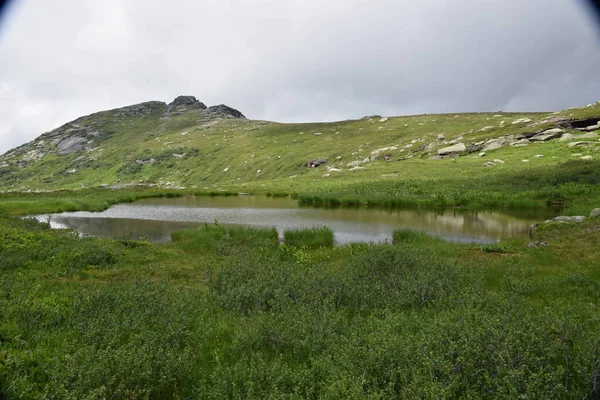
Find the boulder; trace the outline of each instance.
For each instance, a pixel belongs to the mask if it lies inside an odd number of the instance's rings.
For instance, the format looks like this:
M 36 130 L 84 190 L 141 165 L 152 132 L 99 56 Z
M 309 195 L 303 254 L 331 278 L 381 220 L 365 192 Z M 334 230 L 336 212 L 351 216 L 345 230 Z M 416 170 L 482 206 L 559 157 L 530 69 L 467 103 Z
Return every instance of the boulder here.
M 564 131 L 562 129 L 558 128 L 554 128 L 542 132 L 537 134 L 533 136 L 529 139 L 530 141 L 539 142 L 543 142 L 559 138 L 563 135 Z
M 486 141 L 482 149 L 482 151 L 492 151 L 500 148 L 507 144 L 509 142 L 503 137 L 499 138 Z
M 578 223 L 581 222 L 587 218 L 584 216 L 558 216 L 553 219 L 553 221 L 562 222 L 574 222 Z
M 394 151 L 398 149 L 398 147 L 396 146 L 390 146 L 388 147 L 380 148 L 373 151 L 372 151 L 371 155 L 376 158 L 378 158 L 381 154 L 382 153 Z
M 466 151 L 467 149 L 465 144 L 463 143 L 457 143 L 455 145 L 443 148 L 438 150 L 438 155 L 442 156 L 443 155 L 447 155 L 451 154 L 462 153 Z
M 584 147 L 591 144 L 597 144 L 596 142 L 582 141 L 576 141 L 574 142 L 570 142 L 568 145 L 568 147 Z
M 313 159 L 307 161 L 307 167 L 311 168 L 315 168 L 320 166 L 326 163 L 327 161 L 327 159 Z
M 445 135 L 443 134 L 438 134 L 437 136 L 437 140 L 440 141 L 446 140 L 445 139 Z
M 388 121 L 388 117 L 384 117 L 380 119 L 379 122 L 382 123 Z
M 600 130 L 600 124 L 594 124 L 596 125 L 592 125 L 588 126 L 585 128 L 584 129 L 589 132 L 593 131 Z
M 590 155 L 586 155 L 588 156 L 583 156 L 579 158 L 582 160 L 591 160 L 594 158 Z
M 490 161 L 491 162 L 486 162 L 486 163 L 482 165 L 486 167 L 491 167 L 495 166 L 495 163 Z
M 524 138 L 521 139 L 514 142 L 510 143 L 510 146 L 515 147 L 522 147 L 527 146 L 530 142 L 528 139 Z
M 591 211 L 589 218 L 595 218 L 600 217 L 600 208 L 596 208 Z
M 513 125 L 525 123 L 531 122 L 531 119 L 525 118 L 520 118 L 522 119 L 518 119 L 512 122 Z

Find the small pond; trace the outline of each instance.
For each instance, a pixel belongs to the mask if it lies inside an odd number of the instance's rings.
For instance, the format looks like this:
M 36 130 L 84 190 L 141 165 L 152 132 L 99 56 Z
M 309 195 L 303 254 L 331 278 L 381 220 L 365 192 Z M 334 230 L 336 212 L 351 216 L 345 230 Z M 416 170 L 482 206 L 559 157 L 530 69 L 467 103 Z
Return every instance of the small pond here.
M 488 211 L 447 210 L 443 211 L 419 210 L 393 210 L 362 208 L 300 208 L 295 200 L 288 198 L 275 198 L 259 196 L 232 196 L 228 197 L 186 196 L 177 198 L 157 198 L 145 199 L 132 203 L 115 205 L 102 212 L 71 212 L 39 216 L 39 220 L 50 220 L 51 226 L 74 228 L 84 235 L 129 238 L 135 239 L 142 238 L 158 242 L 169 241 L 171 232 L 199 226 L 205 223 L 212 223 L 272 227 L 276 227 L 280 234 L 286 229 L 319 226 L 328 226 L 334 230 L 336 243 L 341 244 L 353 242 L 379 242 L 391 239 L 393 231 L 397 229 L 410 229 L 438 236 L 450 241 L 481 243 L 496 243 L 502 238 L 527 236 L 529 225 L 549 217 L 548 213 L 507 213 Z

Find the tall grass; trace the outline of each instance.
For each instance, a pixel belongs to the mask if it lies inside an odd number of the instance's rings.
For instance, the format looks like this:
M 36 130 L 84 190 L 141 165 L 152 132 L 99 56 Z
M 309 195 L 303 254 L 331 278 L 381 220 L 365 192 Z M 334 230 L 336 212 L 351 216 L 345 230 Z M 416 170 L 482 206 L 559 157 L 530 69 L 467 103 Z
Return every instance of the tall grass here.
M 308 248 L 328 247 L 332 247 L 334 242 L 334 234 L 330 227 L 325 226 L 319 228 L 319 227 L 285 230 L 284 233 L 284 240 L 286 245 Z

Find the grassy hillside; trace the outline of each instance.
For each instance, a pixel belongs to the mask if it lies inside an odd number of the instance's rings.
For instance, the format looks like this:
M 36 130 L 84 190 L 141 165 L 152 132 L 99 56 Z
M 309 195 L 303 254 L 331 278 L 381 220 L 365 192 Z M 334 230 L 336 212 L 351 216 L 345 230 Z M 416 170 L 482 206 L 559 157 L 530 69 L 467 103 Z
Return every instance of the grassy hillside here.
M 437 199 L 440 204 L 460 205 L 478 200 L 487 205 L 552 201 L 571 198 L 584 204 L 579 195 L 597 197 L 597 193 L 570 187 L 559 187 L 571 179 L 556 181 L 553 177 L 568 169 L 575 183 L 595 183 L 600 144 L 594 132 L 584 133 L 575 128 L 600 120 L 600 105 L 544 114 L 485 113 L 471 114 L 427 115 L 385 118 L 378 117 L 329 123 L 287 124 L 206 115 L 203 109 L 192 109 L 166 114 L 167 104 L 154 102 L 142 111 L 124 108 L 91 115 L 70 123 L 0 157 L 0 188 L 7 191 L 74 189 L 115 185 L 141 184 L 154 187 L 194 190 L 217 190 L 280 192 L 307 194 L 329 194 L 336 198 L 403 198 L 415 201 Z M 532 142 L 522 147 L 505 145 L 480 157 L 481 143 L 495 138 L 534 134 L 558 126 L 572 138 L 562 141 Z M 83 149 L 62 156 L 49 137 L 55 132 L 79 132 L 87 129 L 88 142 Z M 451 153 L 442 159 L 435 159 L 439 149 L 463 142 L 468 149 L 457 158 Z M 316 168 L 307 168 L 307 160 L 324 159 L 326 163 Z M 573 142 L 585 142 L 573 147 L 569 146 Z M 569 121 L 585 121 L 578 125 Z M 483 166 L 490 161 L 494 166 Z

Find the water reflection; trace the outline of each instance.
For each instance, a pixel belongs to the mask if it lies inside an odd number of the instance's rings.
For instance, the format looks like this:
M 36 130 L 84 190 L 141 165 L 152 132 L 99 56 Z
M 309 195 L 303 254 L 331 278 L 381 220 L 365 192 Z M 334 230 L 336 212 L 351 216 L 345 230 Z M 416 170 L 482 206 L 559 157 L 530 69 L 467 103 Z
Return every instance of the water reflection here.
M 168 241 L 171 232 L 217 221 L 226 224 L 276 227 L 280 233 L 289 228 L 320 226 L 329 226 L 335 231 L 337 243 L 384 241 L 390 239 L 395 229 L 411 229 L 425 232 L 453 241 L 484 243 L 495 243 L 501 238 L 527 236 L 528 226 L 542 219 L 529 216 L 525 218 L 488 211 L 470 212 L 462 210 L 430 211 L 416 210 L 388 210 L 361 208 L 344 209 L 300 208 L 292 199 L 245 196 L 221 197 L 187 196 L 187 197 L 146 199 L 134 203 L 116 205 L 101 213 L 79 212 L 55 214 L 51 215 L 51 223 L 55 226 L 71 227 L 87 235 L 144 238 L 154 241 Z

